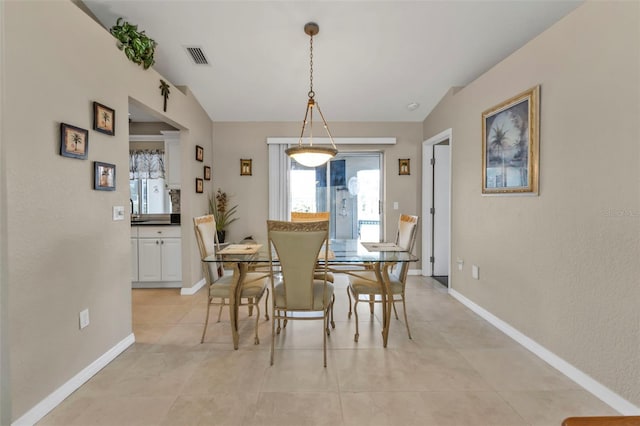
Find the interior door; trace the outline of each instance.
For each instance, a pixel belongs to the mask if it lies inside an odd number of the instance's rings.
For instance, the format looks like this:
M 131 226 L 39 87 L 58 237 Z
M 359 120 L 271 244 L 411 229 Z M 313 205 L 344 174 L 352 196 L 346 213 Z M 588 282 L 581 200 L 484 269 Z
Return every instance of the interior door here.
M 433 276 L 448 276 L 449 264 L 449 219 L 450 215 L 449 208 L 449 166 L 450 150 L 449 145 L 437 144 L 434 148 L 433 189 L 433 205 L 434 209 L 433 218 Z

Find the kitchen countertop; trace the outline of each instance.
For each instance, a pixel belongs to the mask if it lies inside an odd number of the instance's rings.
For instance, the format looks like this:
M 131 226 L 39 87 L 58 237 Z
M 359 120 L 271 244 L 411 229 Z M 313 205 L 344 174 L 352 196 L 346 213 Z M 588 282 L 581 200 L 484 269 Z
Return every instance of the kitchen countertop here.
M 160 221 L 148 220 L 150 221 L 145 221 L 131 222 L 131 226 L 179 226 L 182 224 L 178 223 L 171 223 L 167 221 Z

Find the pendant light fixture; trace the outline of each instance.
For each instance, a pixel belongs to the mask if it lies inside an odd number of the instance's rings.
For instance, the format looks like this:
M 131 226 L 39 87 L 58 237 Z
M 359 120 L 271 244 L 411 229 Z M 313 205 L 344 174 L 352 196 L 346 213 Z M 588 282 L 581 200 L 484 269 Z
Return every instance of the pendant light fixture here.
M 287 155 L 303 166 L 314 167 L 324 164 L 336 155 L 338 152 L 327 124 L 318 104 L 314 99 L 315 93 L 313 90 L 313 36 L 317 35 L 319 31 L 319 25 L 313 22 L 309 22 L 304 27 L 304 32 L 310 36 L 310 89 L 308 93 L 308 97 L 307 106 L 302 126 L 300 137 L 297 145 L 289 148 L 285 151 Z M 313 113 L 315 108 L 317 110 L 323 123 L 323 125 L 331 143 L 331 147 L 313 145 Z M 302 143 L 305 136 L 305 131 L 308 131 L 308 135 L 309 142 L 307 146 Z

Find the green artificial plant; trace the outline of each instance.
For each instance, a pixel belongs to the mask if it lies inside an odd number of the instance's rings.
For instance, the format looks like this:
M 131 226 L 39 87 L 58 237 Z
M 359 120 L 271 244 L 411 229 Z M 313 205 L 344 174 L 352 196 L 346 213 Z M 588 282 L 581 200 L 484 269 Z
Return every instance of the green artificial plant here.
M 215 196 L 209 195 L 209 213 L 214 215 L 216 223 L 216 231 L 224 231 L 227 227 L 229 225 L 238 219 L 237 217 L 233 217 L 237 211 L 238 205 L 235 205 L 229 208 L 228 195 L 219 188 L 216 193 Z
M 129 23 L 122 18 L 118 18 L 117 22 L 110 30 L 111 34 L 119 41 L 118 48 L 124 52 L 128 59 L 137 64 L 142 65 L 145 70 L 151 67 L 155 62 L 154 58 L 155 48 L 157 44 L 154 40 L 146 35 L 144 31 L 138 31 L 137 26 Z

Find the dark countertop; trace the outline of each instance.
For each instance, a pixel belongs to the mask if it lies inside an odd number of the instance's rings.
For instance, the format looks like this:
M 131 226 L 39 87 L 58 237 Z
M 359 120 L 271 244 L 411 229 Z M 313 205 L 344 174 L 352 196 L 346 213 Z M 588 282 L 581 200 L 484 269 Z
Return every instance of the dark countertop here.
M 178 223 L 171 223 L 167 221 L 164 221 L 151 220 L 147 221 L 141 221 L 131 222 L 131 226 L 179 226 L 182 224 Z

